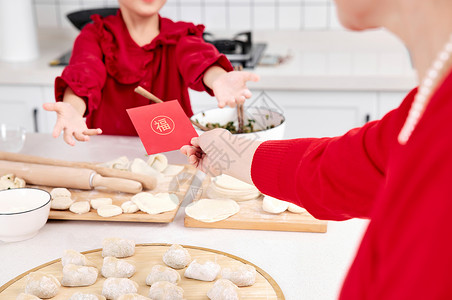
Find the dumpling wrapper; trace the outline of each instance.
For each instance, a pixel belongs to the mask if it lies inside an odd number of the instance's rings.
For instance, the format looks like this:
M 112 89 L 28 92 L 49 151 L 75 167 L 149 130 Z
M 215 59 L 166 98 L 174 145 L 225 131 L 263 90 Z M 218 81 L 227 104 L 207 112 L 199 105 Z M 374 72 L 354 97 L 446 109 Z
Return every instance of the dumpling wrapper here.
M 214 183 L 218 186 L 225 189 L 242 190 L 247 190 L 245 191 L 252 190 L 256 190 L 256 186 L 247 183 L 236 178 L 225 174 L 224 174 L 217 176 L 212 179 L 213 183 Z
M 226 219 L 240 211 L 240 207 L 237 202 L 231 199 L 210 199 L 204 198 L 197 201 L 190 203 L 185 209 L 185 213 L 190 217 L 197 220 L 208 223 L 215 222 Z
M 276 198 L 266 195 L 265 195 L 263 199 L 263 203 L 262 207 L 264 211 L 271 213 L 276 214 L 282 213 L 288 209 L 290 203 L 285 201 L 280 200 Z
M 258 198 L 261 194 L 257 189 L 252 191 L 230 190 L 225 189 L 221 187 L 220 187 L 213 184 L 207 187 L 206 193 L 207 197 L 212 199 L 217 198 L 226 198 L 234 200 L 239 202 L 242 201 L 253 200 Z
M 179 204 L 179 199 L 176 194 L 164 193 L 159 193 L 155 195 L 147 192 L 142 192 L 135 195 L 130 200 L 137 205 L 140 210 L 149 214 L 159 214 L 164 212 L 171 211 L 177 208 Z

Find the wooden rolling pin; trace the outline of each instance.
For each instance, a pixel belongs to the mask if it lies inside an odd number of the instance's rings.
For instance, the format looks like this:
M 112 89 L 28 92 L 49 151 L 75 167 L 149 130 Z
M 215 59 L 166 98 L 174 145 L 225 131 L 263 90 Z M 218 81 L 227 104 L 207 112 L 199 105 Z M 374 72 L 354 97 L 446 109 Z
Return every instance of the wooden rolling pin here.
M 85 168 L 90 169 L 95 171 L 99 174 L 103 176 L 122 178 L 138 181 L 142 184 L 143 188 L 151 190 L 156 187 L 158 181 L 156 177 L 142 174 L 134 173 L 126 171 L 104 167 L 92 163 L 82 162 L 74 162 L 41 157 L 35 156 L 16 153 L 6 152 L 0 152 L 0 159 L 3 160 L 21 162 L 57 166 L 61 166 L 77 168 Z
M 27 184 L 80 189 L 89 190 L 95 187 L 104 187 L 116 191 L 131 193 L 138 193 L 143 190 L 140 182 L 123 178 L 109 177 L 104 177 L 98 174 L 94 170 L 83 168 L 76 168 L 28 163 L 0 160 L 0 174 L 6 174 L 11 173 L 18 177 L 24 179 Z

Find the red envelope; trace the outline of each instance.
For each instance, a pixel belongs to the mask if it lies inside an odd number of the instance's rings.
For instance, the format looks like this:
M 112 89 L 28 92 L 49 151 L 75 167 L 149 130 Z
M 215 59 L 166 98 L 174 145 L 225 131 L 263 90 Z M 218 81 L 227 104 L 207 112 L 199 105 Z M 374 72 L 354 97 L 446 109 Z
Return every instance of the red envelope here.
M 175 150 L 179 149 L 181 146 L 189 144 L 191 139 L 198 135 L 182 108 L 177 100 L 173 100 L 129 109 L 126 110 L 145 148 L 148 155 L 163 152 Z

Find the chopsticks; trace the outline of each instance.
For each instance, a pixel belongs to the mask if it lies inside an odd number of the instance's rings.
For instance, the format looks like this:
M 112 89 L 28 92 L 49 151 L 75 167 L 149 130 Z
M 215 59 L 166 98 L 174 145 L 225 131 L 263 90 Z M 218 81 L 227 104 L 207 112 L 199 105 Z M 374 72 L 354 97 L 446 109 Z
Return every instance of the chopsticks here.
M 163 101 L 159 98 L 154 95 L 142 87 L 140 86 L 138 86 L 134 91 L 144 97 L 156 103 L 162 103 Z M 196 121 L 190 118 L 191 123 L 196 126 L 200 129 L 204 131 L 207 131 L 211 129 L 207 127 L 203 125 L 202 125 Z

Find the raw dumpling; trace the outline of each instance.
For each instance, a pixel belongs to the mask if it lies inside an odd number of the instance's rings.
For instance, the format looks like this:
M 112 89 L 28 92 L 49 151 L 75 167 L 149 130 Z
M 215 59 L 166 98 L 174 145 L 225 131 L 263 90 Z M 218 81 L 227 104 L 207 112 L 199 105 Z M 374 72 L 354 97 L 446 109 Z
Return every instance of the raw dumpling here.
M 20 293 L 16 298 L 16 300 L 40 300 L 40 298 L 34 295 L 24 293 Z
M 108 278 L 104 281 L 102 291 L 102 295 L 109 299 L 117 300 L 121 295 L 133 293 L 137 293 L 139 285 L 134 281 L 127 278 Z
M 163 260 L 166 265 L 175 269 L 181 269 L 188 265 L 191 261 L 191 257 L 189 253 L 186 249 L 181 246 L 177 244 L 173 244 L 164 254 L 163 256 Z
M 211 261 L 207 261 L 203 264 L 198 263 L 195 258 L 185 271 L 184 275 L 185 277 L 203 281 L 214 281 L 217 277 L 221 269 L 220 265 L 216 263 Z
M 112 205 L 112 203 L 113 203 L 111 198 L 95 198 L 90 200 L 90 204 L 92 208 L 97 210 L 100 207 L 104 205 Z
M 126 156 L 122 156 L 113 160 L 100 164 L 100 166 L 109 168 L 122 170 L 127 171 L 129 170 L 129 164 L 130 164 L 129 160 Z
M 68 264 L 63 267 L 63 277 L 60 283 L 64 286 L 71 287 L 88 286 L 93 285 L 96 281 L 98 276 L 98 272 L 97 268 L 93 267 L 85 266 L 81 266 L 72 264 Z
M 25 293 L 34 295 L 42 299 L 47 299 L 56 296 L 58 292 L 61 285 L 59 281 L 54 276 L 50 274 L 46 274 L 42 272 L 33 272 L 26 275 L 26 280 Z
M 105 257 L 103 261 L 101 272 L 102 275 L 107 278 L 111 277 L 122 278 L 129 278 L 135 274 L 136 270 L 135 266 L 124 260 L 121 260 L 114 257 Z
M 116 205 L 101 205 L 97 210 L 98 215 L 102 217 L 111 217 L 116 216 L 122 214 L 122 208 Z
M 238 289 L 239 288 L 230 281 L 226 279 L 218 279 L 214 284 L 207 294 L 208 298 L 212 300 L 238 300 L 239 298 Z
M 131 201 L 127 201 L 123 203 L 122 202 L 121 208 L 123 211 L 123 213 L 134 213 L 138 211 L 139 209 L 137 205 Z
M 70 300 L 106 300 L 106 298 L 104 296 L 95 294 L 87 293 L 82 293 L 78 292 L 74 294 L 68 299 Z
M 26 183 L 25 182 L 22 178 L 16 177 L 12 174 L 7 174 L 5 175 L 0 177 L 0 190 L 10 189 L 15 188 L 21 188 L 25 187 Z
M 263 202 L 262 207 L 264 211 L 275 214 L 279 214 L 287 210 L 289 206 L 289 202 L 283 201 L 273 197 L 266 195 L 265 195 L 263 199 Z
M 226 219 L 231 216 L 239 212 L 240 208 L 239 204 L 235 201 L 231 199 L 222 199 L 218 198 L 214 199 L 204 198 L 193 202 L 188 205 L 185 209 L 186 215 L 194 219 L 204 222 L 215 222 Z
M 292 203 L 290 203 L 288 207 L 288 210 L 293 213 L 299 213 L 299 214 L 307 212 L 308 211 L 304 208 L 296 205 Z
M 175 176 L 184 170 L 184 166 L 182 165 L 175 165 L 169 164 L 162 172 L 163 175 L 168 176 Z
M 181 280 L 180 274 L 175 270 L 161 265 L 154 265 L 151 270 L 151 271 L 146 278 L 146 284 L 150 286 L 154 283 L 160 281 L 167 281 L 176 284 Z
M 150 288 L 149 293 L 149 297 L 154 300 L 183 300 L 183 289 L 172 283 L 165 281 L 161 281 L 159 282 L 155 282 Z
M 156 154 L 154 155 L 150 155 L 148 159 L 147 164 L 156 170 L 156 171 L 161 172 L 168 166 L 168 161 L 167 157 L 163 154 Z
M 65 250 L 61 259 L 61 264 L 62 262 L 63 267 L 68 264 L 71 264 L 83 266 L 94 266 L 94 264 L 90 261 L 84 255 L 77 251 L 70 249 L 66 250 Z
M 71 196 L 71 192 L 66 188 L 53 188 L 50 192 L 51 197 L 52 199 L 62 197 L 66 197 L 70 198 Z
M 139 158 L 135 158 L 131 164 L 130 167 L 130 171 L 135 173 L 142 174 L 159 178 L 161 176 L 160 172 L 153 168 L 149 165 L 143 160 Z
M 150 298 L 140 295 L 136 293 L 128 293 L 130 294 L 125 294 L 120 296 L 117 300 L 150 300 Z
M 137 205 L 140 210 L 149 214 L 159 214 L 164 212 L 173 210 L 177 208 L 179 204 L 179 199 L 176 194 L 168 193 L 159 193 L 154 195 L 150 193 L 146 192 L 140 192 L 132 197 L 131 201 Z
M 249 286 L 253 285 L 255 282 L 257 273 L 255 268 L 250 265 L 244 264 L 239 266 L 230 268 L 226 267 L 221 270 L 221 277 L 229 280 L 236 285 L 240 287 Z
M 102 258 L 103 257 L 111 256 L 115 257 L 120 258 L 132 256 L 135 252 L 135 242 L 132 240 L 123 239 L 119 238 L 107 238 L 103 240 Z
M 82 214 L 86 213 L 90 211 L 90 203 L 87 201 L 77 201 L 79 202 L 74 202 L 69 208 L 70 211 L 77 214 Z

